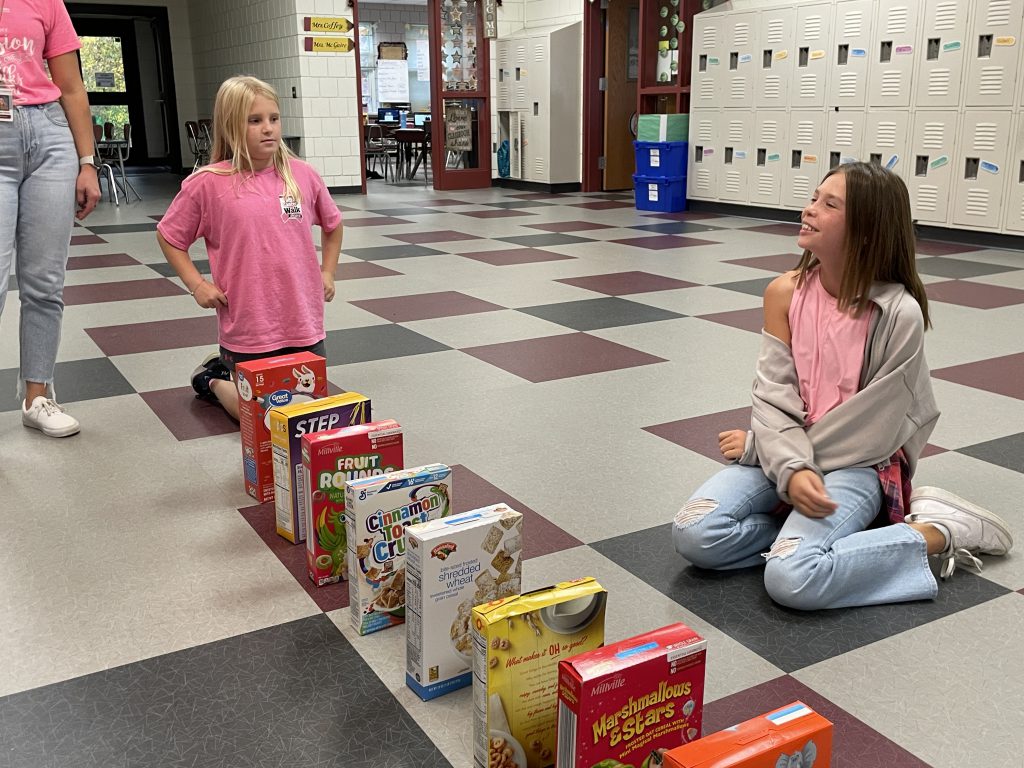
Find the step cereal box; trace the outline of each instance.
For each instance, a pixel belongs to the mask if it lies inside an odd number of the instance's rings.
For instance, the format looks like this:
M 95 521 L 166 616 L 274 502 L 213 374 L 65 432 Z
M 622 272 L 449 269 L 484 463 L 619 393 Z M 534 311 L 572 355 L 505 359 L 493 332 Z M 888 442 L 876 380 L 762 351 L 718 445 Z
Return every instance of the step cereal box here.
M 497 504 L 466 513 L 411 526 L 407 530 L 406 575 L 406 683 L 424 701 L 472 684 L 473 644 L 470 623 L 473 606 L 504 596 L 518 594 L 521 590 L 522 544 L 522 515 L 504 504 Z
M 303 435 L 301 441 L 303 486 L 312 492 L 304 494 L 307 573 L 315 585 L 322 586 L 347 578 L 347 538 L 345 526 L 345 481 L 377 476 L 403 468 L 403 436 L 401 427 L 395 420 L 385 420 Z
M 707 640 L 682 623 L 677 623 L 559 662 L 558 768 L 582 766 L 650 768 L 660 765 L 659 750 L 670 749 L 697 739 L 701 735 Z
M 406 528 L 411 525 L 449 516 L 451 512 L 452 469 L 444 464 L 433 464 L 346 482 L 346 531 L 348 551 L 350 614 L 355 630 L 362 635 L 404 623 L 406 610 Z
M 242 450 L 245 492 L 261 503 L 274 500 L 274 484 L 269 412 L 272 407 L 322 398 L 329 394 L 325 359 L 310 352 L 292 354 L 238 363 L 235 372 L 235 381 L 238 394 L 239 420 Z
M 663 768 L 831 768 L 833 724 L 799 700 L 786 706 L 671 750 L 664 754 Z
M 603 646 L 607 593 L 595 579 L 588 577 L 475 606 L 472 617 L 474 648 L 473 673 L 474 727 L 474 768 L 551 768 L 555 763 L 558 704 L 558 665 L 562 660 Z
M 370 400 L 361 394 L 348 392 L 311 402 L 298 403 L 272 408 L 270 418 L 274 469 L 276 530 L 279 535 L 296 545 L 306 539 L 305 511 L 305 486 L 303 482 L 301 440 L 304 435 L 365 423 L 370 420 Z

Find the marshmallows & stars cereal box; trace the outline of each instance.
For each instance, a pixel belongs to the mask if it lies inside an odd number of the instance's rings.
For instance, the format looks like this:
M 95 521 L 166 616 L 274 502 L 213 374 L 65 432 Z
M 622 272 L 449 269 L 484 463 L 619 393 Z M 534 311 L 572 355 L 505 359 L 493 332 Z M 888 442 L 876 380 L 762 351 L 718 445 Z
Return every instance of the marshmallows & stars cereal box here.
M 406 576 L 406 683 L 424 701 L 472 684 L 473 639 L 470 625 L 473 606 L 504 596 L 518 594 L 521 590 L 522 544 L 522 515 L 504 504 L 497 504 L 466 513 L 411 526 L 407 529 Z
M 350 613 L 356 632 L 364 635 L 404 622 L 406 609 L 406 528 L 411 525 L 449 516 L 451 512 L 452 469 L 444 464 L 433 464 L 346 482 L 346 528 L 348 555 Z
M 701 734 L 707 641 L 683 623 L 677 623 L 561 661 L 559 665 L 559 702 L 557 768 L 652 768 L 661 764 L 658 749 L 675 747 L 697 739 Z

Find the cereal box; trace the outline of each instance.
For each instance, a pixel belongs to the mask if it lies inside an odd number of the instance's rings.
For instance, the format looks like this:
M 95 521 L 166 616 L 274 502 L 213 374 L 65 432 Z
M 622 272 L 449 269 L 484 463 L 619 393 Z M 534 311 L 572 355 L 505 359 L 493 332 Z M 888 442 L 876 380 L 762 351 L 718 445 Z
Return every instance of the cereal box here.
M 364 635 L 404 622 L 406 609 L 406 528 L 411 525 L 449 516 L 451 512 L 452 470 L 444 464 L 433 464 L 346 482 L 346 528 L 348 555 L 350 613 L 356 632 Z
M 299 353 L 238 363 L 235 372 L 235 380 L 238 393 L 239 419 L 246 493 L 261 503 L 274 500 L 274 484 L 269 412 L 272 407 L 297 402 L 306 402 L 326 396 L 328 392 L 325 359 L 310 352 Z
M 347 578 L 347 540 L 345 526 L 345 481 L 380 475 L 403 468 L 403 436 L 401 426 L 394 420 L 387 420 L 304 435 L 301 439 L 303 486 L 312 492 L 304 494 L 307 570 L 310 578 L 318 587 Z
M 827 768 L 831 765 L 833 724 L 799 700 L 782 708 L 668 751 L 664 756 L 663 768 Z
M 558 692 L 558 663 L 563 660 L 603 645 L 607 593 L 594 578 L 582 578 L 520 595 L 499 599 L 473 608 L 473 634 L 474 768 L 551 768 L 555 763 Z
M 473 607 L 499 597 L 518 594 L 521 590 L 522 516 L 503 503 L 459 515 L 410 526 L 407 530 L 406 577 L 406 683 L 425 701 L 472 684 L 473 639 L 470 625 Z
M 660 764 L 659 749 L 672 748 L 699 738 L 701 731 L 707 641 L 681 622 L 560 661 L 557 768 L 605 768 L 618 767 L 651 768 Z
M 367 422 L 370 418 L 370 400 L 361 394 L 349 392 L 311 402 L 297 403 L 273 408 L 270 413 L 271 435 L 273 450 L 275 493 L 275 512 L 277 533 L 292 543 L 300 543 L 306 539 L 304 487 L 302 469 L 301 439 L 304 435 Z

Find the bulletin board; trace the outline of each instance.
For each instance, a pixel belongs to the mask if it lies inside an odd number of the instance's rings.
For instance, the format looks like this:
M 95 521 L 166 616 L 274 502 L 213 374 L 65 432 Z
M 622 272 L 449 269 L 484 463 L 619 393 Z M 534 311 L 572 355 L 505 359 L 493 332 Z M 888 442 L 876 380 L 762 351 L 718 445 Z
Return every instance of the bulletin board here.
M 404 103 L 410 101 L 408 62 L 403 60 L 378 59 L 377 64 L 377 95 L 379 103 L 398 102 Z

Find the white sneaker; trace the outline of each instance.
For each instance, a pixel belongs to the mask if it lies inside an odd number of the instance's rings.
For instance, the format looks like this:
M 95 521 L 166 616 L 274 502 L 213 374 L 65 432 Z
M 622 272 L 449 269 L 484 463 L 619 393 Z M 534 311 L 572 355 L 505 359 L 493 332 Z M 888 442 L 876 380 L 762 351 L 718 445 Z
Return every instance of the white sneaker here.
M 27 409 L 22 404 L 22 421 L 25 426 L 42 431 L 46 435 L 52 437 L 65 437 L 77 434 L 80 430 L 79 422 L 73 417 L 67 414 L 64 408 L 52 399 L 42 396 L 38 396 L 32 400 L 31 406 Z
M 982 564 L 977 554 L 1005 555 L 1012 549 L 1013 539 L 1007 523 L 1000 517 L 945 490 L 934 487 L 922 487 L 914 489 L 911 497 L 910 514 L 906 515 L 905 522 L 931 524 L 941 528 L 948 533 L 949 542 L 945 550 L 938 555 L 943 562 L 940 572 L 941 579 L 947 579 L 959 565 L 981 571 Z

